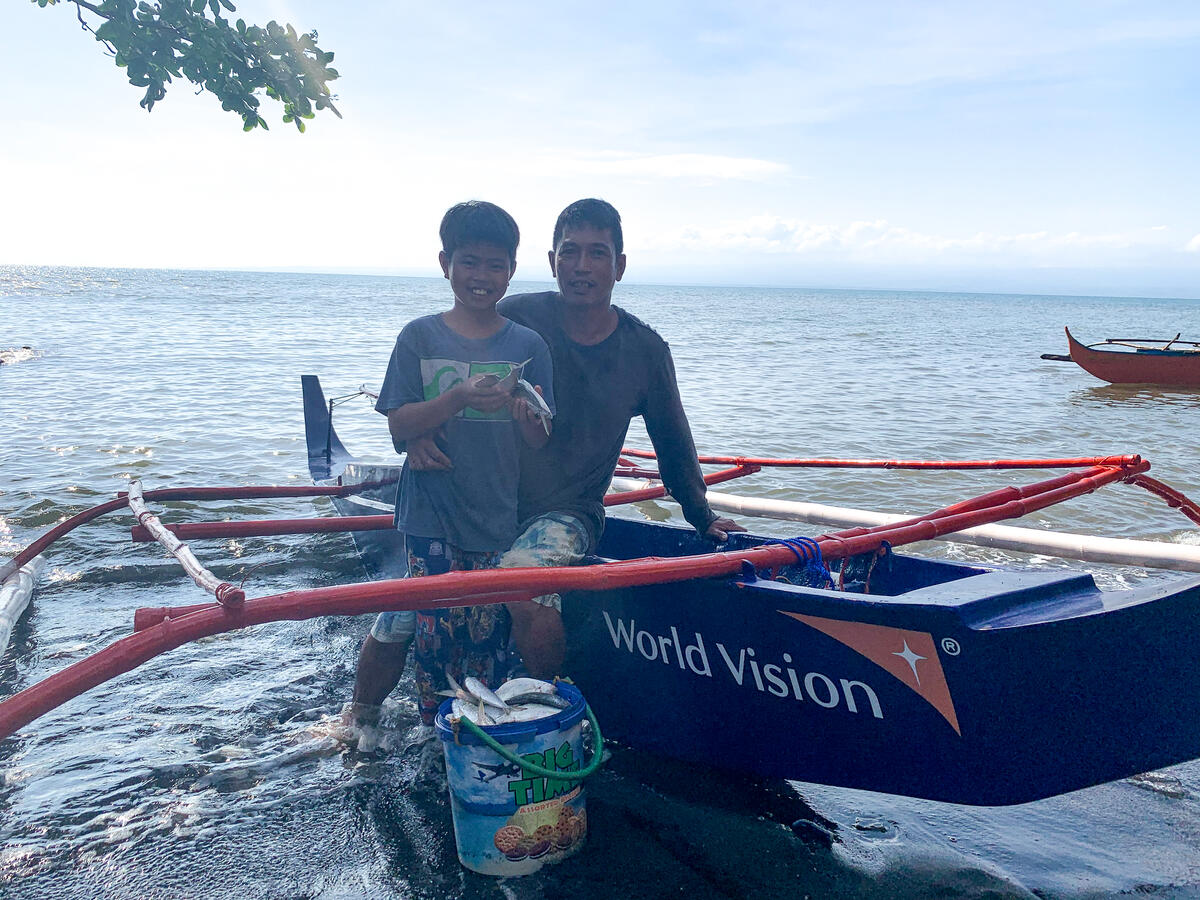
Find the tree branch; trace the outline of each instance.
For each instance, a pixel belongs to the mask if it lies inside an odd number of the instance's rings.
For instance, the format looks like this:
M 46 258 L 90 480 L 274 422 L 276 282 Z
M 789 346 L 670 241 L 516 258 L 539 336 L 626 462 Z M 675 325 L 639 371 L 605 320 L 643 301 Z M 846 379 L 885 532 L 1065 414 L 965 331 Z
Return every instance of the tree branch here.
M 335 56 L 317 46 L 317 32 L 300 33 L 292 26 L 271 21 L 264 26 L 248 25 L 239 18 L 235 27 L 221 13 L 236 11 L 232 0 L 81 0 L 30 0 L 41 7 L 73 2 L 80 25 L 102 44 L 133 85 L 146 89 L 140 104 L 148 110 L 166 94 L 166 86 L 182 76 L 219 99 L 223 108 L 241 116 L 245 130 L 268 126 L 258 111 L 261 92 L 283 104 L 283 120 L 305 130 L 304 121 L 327 108 L 340 118 L 327 85 L 340 75 L 330 64 Z M 94 29 L 83 15 L 85 11 L 104 21 Z

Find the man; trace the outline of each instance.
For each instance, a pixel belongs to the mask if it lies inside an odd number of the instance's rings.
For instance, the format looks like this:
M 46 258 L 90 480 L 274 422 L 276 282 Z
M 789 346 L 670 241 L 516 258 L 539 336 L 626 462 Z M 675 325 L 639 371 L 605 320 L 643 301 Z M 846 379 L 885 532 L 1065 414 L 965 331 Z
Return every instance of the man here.
M 701 469 L 679 394 L 669 347 L 653 330 L 611 302 L 614 287 L 626 268 L 620 215 L 608 202 L 585 198 L 565 208 L 556 222 L 549 260 L 560 290 L 507 297 L 496 307 L 502 315 L 539 333 L 549 346 L 554 370 L 553 390 L 557 406 L 553 436 L 543 448 L 522 450 L 518 516 L 526 524 L 510 550 L 501 557 L 499 567 L 558 566 L 577 564 L 596 547 L 605 522 L 602 499 L 609 486 L 631 418 L 641 415 L 656 450 L 663 482 L 697 532 L 714 541 L 724 541 L 730 531 L 746 530 L 731 520 L 716 516 L 707 504 Z M 527 602 L 508 604 L 514 641 L 531 676 L 547 678 L 560 671 L 566 651 L 559 595 L 552 594 Z M 408 442 L 408 460 L 414 468 L 447 468 L 450 462 L 430 438 Z

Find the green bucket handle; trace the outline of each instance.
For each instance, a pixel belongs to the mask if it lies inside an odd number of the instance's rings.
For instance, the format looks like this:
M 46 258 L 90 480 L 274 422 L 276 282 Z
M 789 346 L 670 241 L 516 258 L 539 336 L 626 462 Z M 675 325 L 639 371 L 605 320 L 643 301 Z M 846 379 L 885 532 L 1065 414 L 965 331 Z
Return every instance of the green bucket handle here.
M 594 746 L 592 758 L 586 767 L 574 772 L 550 770 L 521 758 L 500 744 L 480 726 L 465 716 L 459 720 L 459 724 L 463 725 L 486 745 L 507 761 L 518 766 L 529 775 L 563 781 L 580 781 L 597 771 L 603 760 L 604 741 L 597 720 L 589 705 L 585 705 L 586 714 L 594 735 Z

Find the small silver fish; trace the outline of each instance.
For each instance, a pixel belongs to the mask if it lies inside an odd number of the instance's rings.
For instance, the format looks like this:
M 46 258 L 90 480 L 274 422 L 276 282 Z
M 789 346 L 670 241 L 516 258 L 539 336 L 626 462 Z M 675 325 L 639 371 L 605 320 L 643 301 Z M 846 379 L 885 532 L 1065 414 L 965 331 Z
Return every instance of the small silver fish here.
M 507 698 L 507 702 L 512 706 L 533 705 L 538 705 L 560 709 L 567 709 L 572 705 L 570 701 L 556 693 L 539 692 L 535 691 L 516 695 Z
M 498 386 L 508 393 L 513 393 L 525 367 L 532 359 L 531 358 L 519 364 L 510 364 L 509 372 L 504 377 L 491 373 L 479 376 L 476 382 L 477 386 L 484 387 Z
M 497 724 L 494 720 L 485 710 L 481 712 L 481 708 L 461 699 L 455 699 L 452 704 L 452 718 L 467 718 L 476 724 L 485 726 Z
M 465 677 L 463 685 L 468 692 L 488 706 L 503 711 L 509 711 L 509 705 L 475 677 Z
M 553 413 L 548 406 L 543 398 L 527 380 L 519 379 L 514 390 L 514 395 L 524 400 L 532 409 L 535 415 L 542 423 L 546 433 L 550 433 L 550 421 L 553 417 Z
M 555 709 L 540 705 L 531 704 L 524 706 L 514 706 L 509 712 L 496 715 L 497 724 L 506 724 L 519 722 L 532 721 L 552 716 L 556 713 Z
M 465 686 L 458 684 L 449 672 L 444 672 L 451 690 L 439 691 L 438 695 L 456 698 L 470 704 L 477 704 L 490 706 L 500 711 L 506 711 L 508 708 L 506 704 L 477 679 L 470 677 L 464 679 Z
M 517 694 L 533 692 L 548 693 L 556 693 L 556 687 L 553 683 L 529 677 L 517 677 L 504 682 L 496 690 L 497 696 L 506 701 Z

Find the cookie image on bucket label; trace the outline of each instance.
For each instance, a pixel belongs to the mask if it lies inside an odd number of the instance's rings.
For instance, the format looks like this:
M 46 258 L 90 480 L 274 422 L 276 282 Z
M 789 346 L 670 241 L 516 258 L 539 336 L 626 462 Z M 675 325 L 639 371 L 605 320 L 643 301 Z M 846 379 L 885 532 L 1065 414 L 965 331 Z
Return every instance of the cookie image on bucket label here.
M 493 841 L 496 848 L 510 858 L 522 858 L 526 854 L 520 850 L 522 840 L 526 834 L 520 827 L 513 825 L 505 825 L 497 831 Z
M 576 790 L 566 797 L 522 808 L 512 815 L 493 835 L 493 844 L 509 861 L 516 862 L 524 859 L 539 860 L 549 855 L 561 858 L 578 849 L 586 835 L 586 812 L 571 805 L 570 800 L 581 800 L 581 791 Z

